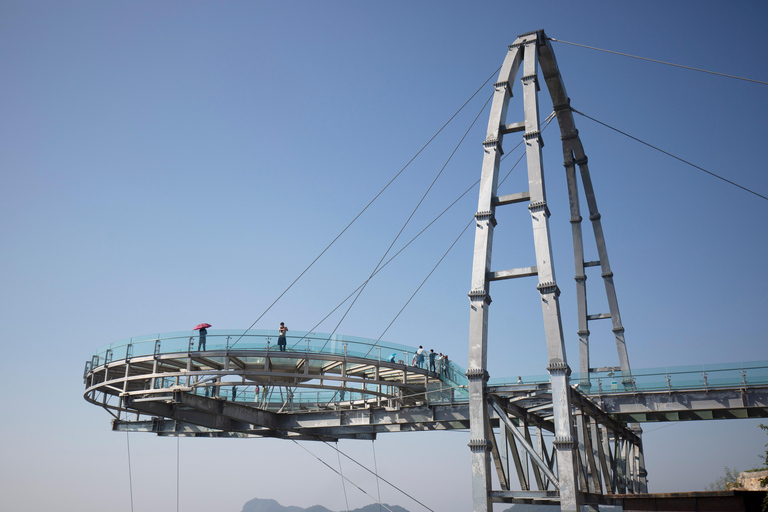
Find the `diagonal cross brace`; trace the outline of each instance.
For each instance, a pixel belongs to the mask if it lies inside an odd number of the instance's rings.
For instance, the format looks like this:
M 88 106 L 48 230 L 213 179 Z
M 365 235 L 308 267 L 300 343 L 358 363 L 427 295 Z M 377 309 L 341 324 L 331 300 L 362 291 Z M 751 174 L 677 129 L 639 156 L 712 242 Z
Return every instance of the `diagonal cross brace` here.
M 541 458 L 525 437 L 511 421 L 504 410 L 501 404 L 498 403 L 498 398 L 492 396 L 487 399 L 489 405 L 496 413 L 500 420 L 517 439 L 536 464 L 540 468 L 558 490 L 560 488 L 558 479 L 546 463 Z

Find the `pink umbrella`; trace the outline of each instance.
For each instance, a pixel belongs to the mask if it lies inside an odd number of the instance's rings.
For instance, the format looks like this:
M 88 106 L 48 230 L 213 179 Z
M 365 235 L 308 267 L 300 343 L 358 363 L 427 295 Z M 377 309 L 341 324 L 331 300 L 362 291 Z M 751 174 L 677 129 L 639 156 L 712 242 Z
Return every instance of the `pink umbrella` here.
M 207 328 L 211 327 L 211 324 L 206 323 L 202 323 L 198 325 L 192 330 L 198 330 L 203 328 Z

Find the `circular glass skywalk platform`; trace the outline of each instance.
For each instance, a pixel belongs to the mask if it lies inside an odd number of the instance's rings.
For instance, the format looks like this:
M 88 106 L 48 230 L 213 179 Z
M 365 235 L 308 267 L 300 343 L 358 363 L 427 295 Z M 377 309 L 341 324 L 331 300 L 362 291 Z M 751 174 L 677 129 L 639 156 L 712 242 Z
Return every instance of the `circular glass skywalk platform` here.
M 428 356 L 421 366 L 413 365 L 416 349 L 409 346 L 339 335 L 292 331 L 288 332 L 286 350 L 280 351 L 277 331 L 209 330 L 203 344 L 197 331 L 176 332 L 131 338 L 102 347 L 86 362 L 84 371 L 85 399 L 108 410 L 117 421 L 131 417 L 174 417 L 172 404 L 177 404 L 182 394 L 187 401 L 199 399 L 198 408 L 212 407 L 216 401 L 272 413 L 295 413 L 378 407 L 397 409 L 403 406 L 467 401 L 465 371 L 452 362 L 436 361 L 434 369 L 430 368 Z

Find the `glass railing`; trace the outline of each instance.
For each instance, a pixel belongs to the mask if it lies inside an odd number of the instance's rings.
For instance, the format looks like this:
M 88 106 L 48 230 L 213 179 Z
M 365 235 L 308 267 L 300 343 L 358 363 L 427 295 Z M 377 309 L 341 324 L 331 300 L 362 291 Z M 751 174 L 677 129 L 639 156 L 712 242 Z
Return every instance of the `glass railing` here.
M 588 394 L 634 392 L 646 392 L 668 390 L 695 390 L 725 388 L 768 384 L 768 361 L 749 362 L 634 369 L 629 379 L 624 379 L 620 371 L 591 372 L 586 380 L 578 372 L 571 375 L 570 382 Z M 286 348 L 288 352 L 324 354 L 365 358 L 377 361 L 390 361 L 403 364 L 413 364 L 416 349 L 410 346 L 349 336 L 297 331 L 288 331 Z M 143 356 L 195 352 L 201 348 L 199 333 L 195 331 L 183 331 L 130 338 L 104 346 L 94 353 L 90 361 L 86 362 L 85 373 L 108 362 Z M 278 331 L 256 330 L 208 330 L 204 349 L 208 351 L 229 350 L 269 350 L 271 357 L 276 358 Z M 441 380 L 454 390 L 453 399 L 466 399 L 467 393 L 465 370 L 452 362 L 440 372 Z M 336 391 L 295 394 L 293 403 L 361 400 L 371 395 L 363 393 L 358 397 L 353 391 L 342 399 Z M 507 385 L 521 385 L 526 386 L 549 383 L 549 374 L 490 379 L 488 386 Z M 444 392 L 434 391 L 435 396 Z M 243 393 L 253 393 L 251 389 Z M 247 394 L 242 398 L 248 401 Z
M 343 391 L 335 390 L 294 391 L 282 386 L 268 386 L 253 384 L 241 386 L 223 386 L 215 392 L 217 397 L 229 401 L 273 409 L 281 407 L 304 409 L 322 409 L 333 405 L 345 407 L 361 407 L 369 403 L 379 400 L 383 403 L 387 402 L 388 398 L 384 396 L 379 398 L 375 395 L 358 389 L 351 389 Z M 429 384 L 429 389 L 425 392 L 417 392 L 410 396 L 403 396 L 411 401 L 433 404 L 443 403 L 466 402 L 468 394 L 465 386 L 457 386 L 441 382 Z M 210 389 L 198 388 L 193 391 L 199 396 L 212 397 L 214 392 Z M 166 387 L 172 387 L 175 379 L 168 378 L 157 384 Z M 392 388 L 383 392 L 390 391 L 394 397 L 399 398 Z M 368 391 L 376 391 L 372 386 Z
M 581 390 L 588 394 L 631 392 L 647 392 L 669 390 L 700 390 L 760 385 L 768 385 L 768 361 L 721 363 L 716 364 L 667 367 L 632 370 L 630 378 L 624 379 L 620 371 L 591 372 L 587 380 L 577 373 L 571 374 L 570 381 L 572 385 L 578 384 Z M 535 376 L 494 379 L 489 379 L 489 386 L 510 385 L 532 385 L 550 382 L 548 374 Z
M 268 350 L 273 359 L 280 350 L 277 331 L 265 330 L 230 330 L 220 329 L 207 331 L 203 344 L 198 331 L 185 331 L 135 337 L 119 341 L 102 347 L 93 354 L 90 361 L 86 362 L 84 374 L 109 362 L 145 356 L 196 352 L 200 350 L 213 351 L 242 350 Z M 293 353 L 323 354 L 365 358 L 377 361 L 385 361 L 413 365 L 416 348 L 404 345 L 336 334 L 332 335 L 314 332 L 288 331 L 285 351 Z M 444 381 L 452 382 L 456 386 L 466 386 L 465 370 L 449 360 L 447 366 L 436 367 Z M 428 368 L 428 356 L 422 368 Z

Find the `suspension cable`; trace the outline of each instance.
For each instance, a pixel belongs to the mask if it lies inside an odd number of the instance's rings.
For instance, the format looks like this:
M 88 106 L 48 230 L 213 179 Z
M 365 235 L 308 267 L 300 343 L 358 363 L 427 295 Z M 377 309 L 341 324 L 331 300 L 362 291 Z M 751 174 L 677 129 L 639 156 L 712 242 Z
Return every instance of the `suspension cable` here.
M 374 475 L 379 479 L 392 487 L 412 500 L 425 508 L 431 512 L 434 512 L 434 510 L 410 495 L 395 485 L 384 478 L 373 472 L 368 468 L 356 460 L 340 450 L 326 441 L 324 441 L 325 444 L 337 451 L 337 453 L 342 455 L 359 466 L 363 469 Z M 374 458 L 375 456 L 375 450 L 374 452 Z
M 616 128 L 598 120 L 575 109 L 571 108 L 572 111 L 597 123 L 621 134 L 651 148 L 673 158 L 708 174 L 723 181 L 768 201 L 768 197 L 736 183 L 730 180 L 703 168 L 686 160 L 664 150 Z
M 130 432 L 126 431 L 126 435 L 128 459 L 129 487 L 130 495 L 131 511 L 133 512 L 134 508 L 132 481 L 131 459 L 130 448 L 129 433 Z
M 670 66 L 677 67 L 694 71 L 745 81 L 756 83 L 764 85 L 768 85 L 768 82 L 748 78 L 732 75 L 696 68 L 663 61 L 659 60 L 642 57 L 624 53 L 599 48 L 571 42 L 560 40 L 553 38 L 548 38 L 549 40 L 557 42 L 585 48 L 637 59 Z
M 481 179 L 478 179 L 473 183 L 449 205 L 412 238 L 376 271 L 371 277 L 375 276 L 404 251 L 409 246 L 434 224 L 438 220 L 462 199 L 467 194 L 477 186 Z M 355 289 L 332 310 L 312 327 L 308 332 L 312 332 L 345 303 L 364 286 L 367 281 L 365 281 Z M 500 187 L 526 154 L 524 151 L 514 165 L 513 165 L 499 184 Z M 547 128 L 556 115 L 553 111 L 546 119 L 542 132 Z M 505 154 L 500 161 L 505 159 L 525 141 L 522 140 Z M 307 337 L 306 335 L 301 338 L 293 345 L 294 347 Z
M 475 219 L 473 217 L 466 225 L 434 266 L 412 294 L 385 329 L 377 339 L 377 344 L 401 314 L 415 296 L 453 248 L 459 240 L 465 233 Z
M 381 501 L 380 484 L 380 478 L 378 472 L 377 462 L 376 457 L 375 442 L 375 438 L 371 438 L 374 463 L 374 467 L 376 479 L 377 490 L 377 494 L 379 502 Z M 379 511 L 381 511 L 381 504 L 379 504 Z
M 376 341 L 380 341 L 381 339 L 419 291 L 429 278 L 468 229 L 474 220 L 474 217 L 473 217 L 450 246 L 410 297 Z M 527 154 L 524 151 L 499 184 L 499 186 L 503 184 L 522 159 Z M 544 127 L 540 130 L 543 132 L 555 116 L 553 111 L 545 120 Z M 507 155 L 509 154 L 522 144 L 521 140 Z
M 337 450 L 337 458 L 339 466 L 339 475 L 341 476 L 342 480 L 342 485 L 345 499 L 346 507 L 346 511 L 349 512 L 349 506 L 347 494 L 344 479 L 340 457 Z
M 390 512 L 394 512 L 387 505 L 382 503 L 377 500 L 363 489 L 347 478 L 342 475 L 338 471 L 316 455 L 308 449 L 303 445 L 298 443 L 295 439 L 291 439 L 294 443 L 306 451 L 324 465 L 334 472 L 338 474 L 345 480 L 354 486 L 359 490 L 372 499 L 378 503 Z M 346 494 L 345 497 L 346 500 Z
M 477 120 L 493 97 L 493 92 L 488 98 L 478 113 L 445 162 L 404 223 L 379 261 L 369 277 L 365 282 L 358 293 L 332 332 L 329 337 L 333 336 L 362 293 L 369 282 L 381 266 L 384 260 L 407 226 L 447 166 L 466 138 L 468 134 L 474 126 Z
M 278 302 L 331 247 L 351 226 L 383 193 L 405 170 L 443 130 L 485 86 L 501 68 L 500 65 L 470 97 L 440 128 L 422 147 L 395 175 L 374 197 L 342 230 L 321 252 L 291 283 L 259 316 L 238 338 L 230 347 L 233 347 L 236 343 L 240 341 L 245 334 L 252 329 L 254 325 L 270 311 L 274 305 Z
M 396 253 L 380 267 L 374 276 L 380 272 L 426 231 L 449 210 L 456 204 L 480 182 L 479 178 L 469 187 L 455 200 L 448 206 L 429 223 Z M 332 310 L 311 328 L 309 332 L 311 332 L 320 325 L 337 310 L 359 290 L 365 283 L 362 283 L 345 298 Z M 303 338 L 302 338 L 293 345 L 296 346 Z

